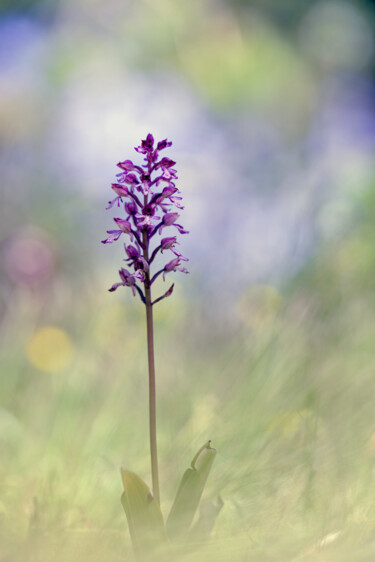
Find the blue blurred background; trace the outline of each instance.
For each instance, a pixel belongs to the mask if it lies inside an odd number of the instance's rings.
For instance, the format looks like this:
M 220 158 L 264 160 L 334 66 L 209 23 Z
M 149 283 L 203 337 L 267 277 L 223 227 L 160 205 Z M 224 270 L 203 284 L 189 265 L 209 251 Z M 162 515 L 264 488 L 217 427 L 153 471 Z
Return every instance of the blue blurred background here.
M 46 535 L 61 531 L 107 533 L 89 556 L 120 556 L 128 547 L 125 522 L 118 503 L 119 487 L 118 467 L 123 463 L 149 478 L 145 330 L 142 306 L 125 290 L 107 293 L 123 260 L 122 245 L 101 246 L 112 215 L 105 210 L 118 161 L 134 157 L 133 147 L 148 133 L 174 141 L 167 155 L 176 160 L 185 207 L 180 221 L 191 233 L 183 238 L 182 252 L 189 257 L 190 276 L 175 275 L 175 295 L 158 306 L 156 316 L 160 455 L 165 503 L 170 502 L 182 470 L 201 443 L 211 436 L 219 451 L 210 494 L 220 493 L 226 504 L 215 536 L 219 543 L 239 534 L 250 560 L 283 560 L 312 549 L 327 536 L 338 543 L 337 560 L 345 559 L 348 541 L 357 546 L 365 536 L 374 551 L 375 512 L 367 492 L 373 481 L 375 446 L 374 386 L 375 350 L 375 196 L 374 185 L 375 117 L 374 97 L 375 3 L 345 0 L 222 0 L 218 1 L 128 0 L 0 1 L 0 159 L 1 163 L 0 248 L 0 363 L 0 537 L 15 560 L 30 539 L 36 553 L 44 552 Z M 62 560 L 71 559 L 72 551 L 59 550 Z

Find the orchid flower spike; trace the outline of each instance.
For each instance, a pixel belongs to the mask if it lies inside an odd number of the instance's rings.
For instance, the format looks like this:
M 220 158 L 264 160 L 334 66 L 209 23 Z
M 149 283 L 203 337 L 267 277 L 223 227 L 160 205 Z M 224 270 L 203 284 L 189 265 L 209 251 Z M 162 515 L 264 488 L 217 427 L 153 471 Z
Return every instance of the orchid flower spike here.
M 130 287 L 134 295 L 138 294 L 144 304 L 151 293 L 151 286 L 161 273 L 165 281 L 166 274 L 174 271 L 189 272 L 179 264 L 189 260 L 174 248 L 177 243 L 177 236 L 168 236 L 156 241 L 166 228 L 174 227 L 181 235 L 189 232 L 176 222 L 182 209 L 180 192 L 176 186 L 177 172 L 174 167 L 176 162 L 167 157 L 159 157 L 160 152 L 173 144 L 166 139 L 160 141 L 155 145 L 154 136 L 149 133 L 134 150 L 144 156 L 144 164 L 139 165 L 127 159 L 117 164 L 121 171 L 116 176 L 116 182 L 111 186 L 117 197 L 109 202 L 107 209 L 111 208 L 116 204 L 118 208 L 123 208 L 126 216 L 113 218 L 117 228 L 107 231 L 108 237 L 101 242 L 108 245 L 124 235 L 129 238 L 133 245 L 124 243 L 126 262 L 132 271 L 122 268 L 119 272 L 121 282 L 115 283 L 109 290 L 114 291 L 121 286 Z M 174 258 L 152 276 L 150 272 L 152 263 L 157 254 L 169 250 L 174 254 Z M 151 305 L 171 295 L 174 284 L 165 293 L 155 299 Z

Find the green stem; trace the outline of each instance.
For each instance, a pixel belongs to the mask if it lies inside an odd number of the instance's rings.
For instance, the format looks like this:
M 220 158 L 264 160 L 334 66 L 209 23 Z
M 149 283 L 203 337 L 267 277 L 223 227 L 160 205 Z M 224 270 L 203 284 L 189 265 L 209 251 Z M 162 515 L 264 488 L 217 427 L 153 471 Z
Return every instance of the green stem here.
M 153 495 L 156 501 L 160 504 L 159 478 L 158 471 L 157 439 L 156 436 L 156 394 L 155 371 L 154 345 L 153 324 L 153 315 L 151 295 L 151 290 L 149 273 L 147 271 L 145 278 L 145 301 L 146 312 L 147 334 L 148 363 L 149 377 L 149 428 L 150 442 L 151 464 L 152 481 Z M 145 232 L 143 237 L 144 249 L 144 258 L 148 263 L 148 242 Z

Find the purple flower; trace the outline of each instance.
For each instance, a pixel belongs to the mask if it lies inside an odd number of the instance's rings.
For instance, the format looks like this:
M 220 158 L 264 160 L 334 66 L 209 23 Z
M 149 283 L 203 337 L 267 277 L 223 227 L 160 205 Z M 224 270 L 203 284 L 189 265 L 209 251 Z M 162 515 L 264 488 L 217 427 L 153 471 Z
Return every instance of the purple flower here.
M 162 177 L 163 179 L 168 181 L 172 179 L 177 179 L 177 172 L 175 169 L 169 168 L 170 169 L 165 168 L 163 171 Z
M 135 216 L 137 220 L 137 227 L 144 226 L 149 226 L 153 227 L 154 225 L 153 220 L 158 220 L 162 217 L 158 216 L 154 216 L 147 214 L 145 214 L 141 213 L 143 214 L 138 214 Z
M 115 291 L 119 286 L 127 286 L 131 287 L 134 296 L 136 296 L 136 288 L 137 288 L 136 284 L 137 280 L 144 281 L 144 274 L 141 272 L 137 272 L 132 274 L 127 270 L 122 267 L 119 271 L 120 279 L 121 277 L 122 282 L 116 283 L 108 290 L 111 292 Z
M 138 182 L 138 180 L 135 174 L 131 173 L 130 173 L 126 175 L 123 180 L 125 183 L 132 184 L 137 184 Z
M 163 189 L 162 193 L 156 195 L 153 199 L 156 204 L 158 204 L 162 203 L 165 199 L 170 198 L 179 190 L 176 187 L 172 186 L 168 186 Z
M 141 141 L 141 145 L 135 148 L 136 151 L 143 154 L 149 153 L 153 151 L 154 138 L 152 134 L 148 134 L 146 138 L 146 139 Z
M 166 157 L 165 157 L 155 165 L 155 169 L 161 168 L 164 169 L 170 168 L 176 164 L 176 162 Z
M 161 253 L 164 250 L 173 248 L 175 244 L 178 244 L 176 235 L 175 237 L 167 237 L 162 239 L 161 242 Z
M 135 167 L 132 161 L 130 160 L 126 160 L 118 163 L 117 166 L 126 171 L 131 171 L 135 169 Z
M 126 243 L 124 246 L 126 253 L 128 256 L 129 260 L 126 261 L 137 259 L 138 259 L 141 254 L 141 252 L 138 245 L 137 247 L 130 245 L 126 246 Z
M 182 226 L 176 223 L 174 223 L 173 226 L 175 226 L 181 235 L 182 234 L 187 234 L 190 232 L 186 230 L 182 227 Z
M 161 234 L 163 229 L 168 226 L 172 226 L 176 227 L 180 234 L 185 234 L 189 232 L 186 230 L 180 225 L 175 222 L 180 215 L 177 213 L 166 213 L 163 218 L 162 223 L 161 222 L 159 226 L 158 224 L 159 230 L 159 234 Z
M 113 183 L 112 186 L 112 188 L 119 197 L 129 197 L 131 194 L 131 192 L 129 192 L 129 188 L 121 184 L 117 183 Z
M 159 234 L 161 234 L 163 229 L 164 228 L 173 225 L 179 216 L 179 214 L 177 213 L 166 213 L 163 218 L 162 221 L 161 225 L 159 229 Z
M 171 246 L 171 251 L 182 261 L 189 261 L 189 259 L 183 256 L 182 255 L 181 253 L 176 250 L 172 247 Z
M 151 203 L 149 203 L 144 206 L 141 214 L 137 214 L 136 216 L 137 222 L 137 226 L 139 226 L 148 225 L 153 226 L 153 224 L 152 220 L 160 220 L 161 218 L 160 216 L 156 216 L 155 213 L 156 209 L 156 205 Z
M 117 197 L 111 201 L 109 201 L 107 209 L 112 208 L 112 207 L 116 201 L 117 203 L 119 208 L 122 197 L 130 197 L 133 195 L 132 194 L 127 187 L 118 183 L 113 183 L 112 185 L 112 189 L 114 190 L 117 195 Z
M 140 191 L 146 196 L 150 194 L 152 194 L 150 183 L 150 182 L 146 180 L 141 183 L 137 185 L 138 190 Z
M 178 209 L 183 210 L 184 208 L 179 201 L 182 200 L 182 197 L 178 196 L 172 196 L 171 195 L 170 200 Z
M 111 236 L 101 242 L 105 244 L 110 243 L 111 243 L 115 241 L 120 237 L 122 233 L 129 234 L 131 238 L 132 241 L 133 239 L 133 235 L 132 231 L 131 224 L 129 221 L 121 219 L 122 218 L 115 218 L 114 220 L 119 227 L 119 230 L 110 230 L 106 232 Z
M 172 144 L 172 142 L 168 142 L 167 139 L 165 139 L 161 141 L 157 144 L 157 150 L 159 151 L 166 148 L 171 146 Z
M 165 280 L 165 277 L 166 273 L 173 271 L 179 271 L 184 273 L 188 273 L 188 272 L 185 267 L 180 266 L 180 262 L 181 258 L 177 257 L 175 258 L 165 265 L 163 272 L 163 280 Z
M 124 245 L 126 254 L 128 255 L 128 259 L 126 259 L 126 262 L 131 263 L 135 271 L 141 270 L 145 271 L 149 271 L 149 265 L 148 263 L 141 254 L 140 248 L 135 246 L 129 245 L 128 246 Z
M 129 221 L 129 217 L 134 215 L 137 213 L 138 209 L 138 208 L 135 202 L 133 201 L 129 201 L 131 202 L 126 202 L 124 208 L 126 212 L 128 215 L 128 219 Z
M 124 244 L 126 256 L 125 260 L 132 272 L 123 268 L 119 271 L 121 282 L 114 284 L 109 291 L 114 291 L 120 286 L 130 286 L 134 295 L 139 294 L 142 302 L 154 304 L 171 295 L 173 291 L 174 284 L 162 295 L 151 302 L 151 286 L 161 274 L 164 280 L 166 274 L 173 271 L 188 272 L 180 263 L 188 260 L 174 248 L 178 244 L 177 236 L 167 236 L 156 242 L 157 234 L 161 235 L 164 229 L 173 226 L 181 235 L 188 232 L 177 221 L 180 214 L 173 209 L 183 209 L 181 196 L 174 182 L 177 178 L 177 172 L 175 168 L 175 161 L 167 157 L 159 158 L 159 152 L 169 147 L 173 144 L 165 138 L 155 144 L 153 135 L 149 134 L 135 149 L 137 153 L 144 155 L 144 163 L 139 165 L 130 160 L 123 160 L 116 165 L 122 170 L 117 176 L 117 181 L 111 186 L 117 197 L 106 208 L 111 208 L 116 203 L 119 208 L 123 205 L 125 218 L 114 218 L 117 229 L 107 231 L 108 237 L 101 242 L 108 244 L 117 241 L 122 234 L 129 235 L 132 244 Z M 150 267 L 157 253 L 168 250 L 176 256 L 157 272 L 151 275 Z M 160 183 L 165 186 L 160 190 Z
M 132 235 L 132 232 L 131 225 L 130 221 L 119 218 L 114 218 L 114 220 L 119 227 L 122 233 Z
M 122 230 L 109 230 L 108 229 L 107 234 L 110 234 L 110 236 L 104 240 L 102 240 L 102 243 L 105 244 L 111 243 L 117 240 L 120 236 L 122 232 L 120 231 Z

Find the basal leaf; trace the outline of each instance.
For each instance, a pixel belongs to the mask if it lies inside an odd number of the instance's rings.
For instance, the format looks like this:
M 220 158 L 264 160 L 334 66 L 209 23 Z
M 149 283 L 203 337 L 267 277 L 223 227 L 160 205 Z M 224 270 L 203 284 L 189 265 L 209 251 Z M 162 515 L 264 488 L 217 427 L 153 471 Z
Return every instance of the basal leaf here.
M 166 536 L 163 518 L 159 505 L 155 500 L 148 487 L 142 479 L 134 473 L 121 468 L 121 474 L 124 488 L 124 492 L 121 497 L 121 501 L 126 514 L 131 538 L 136 555 L 146 559 L 159 550 L 166 540 Z
M 180 537 L 187 534 L 192 522 L 200 501 L 216 452 L 210 445 L 210 440 L 197 452 L 191 463 L 191 467 L 186 470 L 183 476 L 173 504 L 166 524 L 168 535 L 172 538 Z
M 192 529 L 190 535 L 194 540 L 198 540 L 202 541 L 208 538 L 215 524 L 215 522 L 224 504 L 223 499 L 219 496 L 216 503 L 214 503 L 210 500 L 202 501 L 200 506 L 199 513 L 199 517 Z

